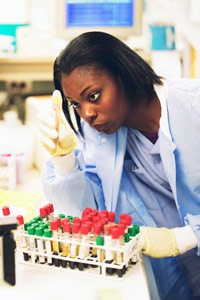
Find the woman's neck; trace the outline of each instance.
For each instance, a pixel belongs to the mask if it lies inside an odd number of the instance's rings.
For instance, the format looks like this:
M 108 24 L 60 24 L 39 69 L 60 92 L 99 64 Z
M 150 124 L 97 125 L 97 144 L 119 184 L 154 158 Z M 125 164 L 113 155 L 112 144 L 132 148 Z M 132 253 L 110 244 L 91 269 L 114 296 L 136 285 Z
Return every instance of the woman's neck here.
M 127 126 L 142 131 L 150 133 L 154 133 L 158 132 L 160 126 L 159 121 L 160 123 L 161 111 L 161 105 L 159 100 L 156 94 L 153 100 L 148 104 L 144 103 L 140 105 L 136 108 L 132 108 L 130 115 L 128 119 Z

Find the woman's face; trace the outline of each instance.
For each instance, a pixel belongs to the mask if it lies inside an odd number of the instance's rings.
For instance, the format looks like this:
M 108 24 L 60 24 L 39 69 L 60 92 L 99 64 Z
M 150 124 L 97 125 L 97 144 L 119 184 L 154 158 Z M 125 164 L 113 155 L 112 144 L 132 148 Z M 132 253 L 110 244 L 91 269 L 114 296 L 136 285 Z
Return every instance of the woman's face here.
M 106 71 L 97 70 L 93 68 L 75 68 L 70 75 L 62 74 L 61 82 L 64 95 L 69 104 L 73 106 L 82 119 L 89 123 L 89 125 L 99 131 L 107 134 L 111 134 L 118 130 L 121 126 L 126 125 L 129 110 L 128 105 L 123 92 L 120 79 L 117 81 Z

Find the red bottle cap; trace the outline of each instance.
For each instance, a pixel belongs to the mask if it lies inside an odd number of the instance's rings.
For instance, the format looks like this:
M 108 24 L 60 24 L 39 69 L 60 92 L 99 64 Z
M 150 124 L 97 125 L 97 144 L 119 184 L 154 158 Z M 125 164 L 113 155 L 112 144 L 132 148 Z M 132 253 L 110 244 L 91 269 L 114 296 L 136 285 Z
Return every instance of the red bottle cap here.
M 82 215 L 81 222 L 82 223 L 83 223 L 87 221 L 91 221 L 91 218 L 87 215 L 83 216 Z
M 104 214 L 105 214 L 107 218 L 108 214 L 108 210 L 105 209 L 100 212 Z
M 92 212 L 93 217 L 94 216 L 97 216 L 99 213 L 100 212 L 96 209 L 95 208 Z
M 118 228 L 119 230 L 121 235 L 124 235 L 125 234 L 125 230 L 126 226 L 122 223 L 120 223 L 118 224 Z
M 89 232 L 89 228 L 88 224 L 84 223 L 81 225 L 81 234 L 83 235 L 87 235 Z
M 100 235 L 102 230 L 102 225 L 99 223 L 95 223 L 93 226 L 93 233 L 96 235 Z
M 126 220 L 127 214 L 123 213 L 121 214 L 120 215 L 120 220 Z
M 93 224 L 92 221 L 87 221 L 83 223 L 86 224 L 87 224 L 89 228 L 89 232 L 91 232 L 93 228 Z
M 46 205 L 45 206 L 45 207 L 47 211 L 47 215 L 50 215 L 51 211 L 51 209 L 48 204 Z
M 73 223 L 79 223 L 80 225 L 81 221 L 80 218 L 74 218 L 73 221 Z
M 80 225 L 79 223 L 73 223 L 72 226 L 72 234 L 76 234 L 79 233 Z
M 99 222 L 100 218 L 98 216 L 94 216 L 96 217 L 93 217 L 93 224 L 95 224 Z
M 85 215 L 92 211 L 92 208 L 87 207 L 82 211 L 82 215 Z
M 128 215 L 126 216 L 127 226 L 130 226 L 132 222 L 132 216 Z
M 53 230 L 57 230 L 59 228 L 58 223 L 56 219 L 52 219 L 54 220 L 50 221 L 50 229 Z
M 67 218 L 63 218 L 62 220 L 61 218 L 62 224 L 66 222 L 71 223 L 69 219 Z
M 125 228 L 127 225 L 127 220 L 123 219 L 120 219 L 119 224 L 124 224 Z
M 101 218 L 107 218 L 107 213 L 101 212 L 99 214 L 100 219 Z
M 8 206 L 3 206 L 2 209 L 3 215 L 6 216 L 10 215 L 10 210 Z
M 71 229 L 71 224 L 69 220 L 69 222 L 65 221 L 64 223 L 63 221 L 63 232 L 67 232 L 70 233 Z
M 107 224 L 108 222 L 108 218 L 101 218 L 100 220 L 103 225 Z
M 108 214 L 108 218 L 109 222 L 114 222 L 115 220 L 115 212 L 109 212 Z
M 105 224 L 103 227 L 105 236 L 106 235 L 110 235 L 111 233 L 111 229 L 112 225 L 110 224 Z
M 47 215 L 47 211 L 46 207 L 42 207 L 41 209 L 40 207 L 40 217 L 46 217 Z
M 59 228 L 60 226 L 61 228 L 62 222 L 60 217 L 59 217 L 55 217 L 54 220 L 56 220 Z
M 17 215 L 16 218 L 18 222 L 19 225 L 23 225 L 24 223 L 24 219 L 22 215 Z
M 111 228 L 111 233 L 112 239 L 119 239 L 120 237 L 120 229 L 119 231 L 118 227 L 114 226 L 116 227 Z
M 50 204 L 45 205 L 50 208 L 50 213 L 53 213 L 54 211 L 54 207 L 52 203 L 48 203 Z

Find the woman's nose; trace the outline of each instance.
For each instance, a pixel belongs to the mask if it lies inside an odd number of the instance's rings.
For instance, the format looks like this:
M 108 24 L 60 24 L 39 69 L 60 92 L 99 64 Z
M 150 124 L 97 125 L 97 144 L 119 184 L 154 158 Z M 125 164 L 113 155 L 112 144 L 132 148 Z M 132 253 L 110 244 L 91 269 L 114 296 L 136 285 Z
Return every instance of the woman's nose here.
M 95 119 L 97 115 L 96 111 L 95 111 L 94 107 L 93 107 L 90 105 L 86 105 L 82 107 L 82 116 L 81 116 L 85 121 L 90 122 L 90 121 Z

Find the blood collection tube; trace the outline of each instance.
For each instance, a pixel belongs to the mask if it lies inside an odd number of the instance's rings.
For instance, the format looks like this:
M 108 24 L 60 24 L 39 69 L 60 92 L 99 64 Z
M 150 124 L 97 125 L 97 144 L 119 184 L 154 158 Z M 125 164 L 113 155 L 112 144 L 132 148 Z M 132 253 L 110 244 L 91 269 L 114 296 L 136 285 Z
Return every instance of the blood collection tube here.
M 24 219 L 22 215 L 17 215 L 16 220 L 17 218 L 18 224 L 18 229 L 19 233 L 25 234 L 23 233 L 25 233 L 24 226 Z M 22 248 L 25 249 L 27 248 L 27 241 L 25 236 L 22 236 L 21 241 Z M 23 251 L 23 256 L 25 261 L 28 261 L 29 259 L 29 257 L 28 253 L 24 252 Z
M 54 207 L 52 203 L 49 203 L 45 206 L 48 207 L 49 207 L 50 212 L 49 219 L 50 220 L 54 219 Z
M 41 207 L 40 210 L 40 217 L 41 217 L 45 220 L 47 221 L 48 219 L 48 211 L 46 207 Z
M 32 250 L 31 257 L 31 261 L 32 263 L 36 263 L 36 256 L 34 252 L 35 252 L 36 247 L 35 242 L 35 238 L 34 238 L 30 236 L 35 235 L 35 229 L 32 225 L 28 227 L 27 230 L 28 234 L 30 235 L 29 240 L 29 248 L 31 252 Z
M 113 227 L 111 230 L 111 235 L 113 240 L 113 244 L 114 248 L 119 249 L 120 249 L 120 231 L 118 227 Z M 114 260 L 116 264 L 120 265 L 122 261 L 121 260 L 121 253 L 118 251 L 116 251 L 114 257 L 115 257 Z
M 72 234 L 70 251 L 70 257 L 72 258 L 76 258 L 78 254 L 77 242 L 76 244 L 77 240 L 78 241 L 80 225 L 79 223 L 73 223 L 72 226 Z M 69 267 L 72 269 L 76 268 L 75 267 L 75 262 L 73 261 L 69 261 Z
M 50 240 L 45 240 L 45 245 L 46 253 L 48 254 L 47 259 L 48 266 L 49 265 L 53 265 L 53 259 L 50 255 L 52 254 L 52 245 Z M 45 229 L 44 230 L 44 236 L 48 238 L 51 238 L 52 237 L 52 233 L 51 229 L 47 228 Z
M 69 221 L 64 221 L 63 224 L 63 238 L 64 240 L 62 244 L 62 256 L 67 257 L 69 253 L 69 244 L 70 238 L 71 226 L 71 222 L 67 219 Z M 61 264 L 64 269 L 67 265 L 67 261 L 65 260 L 61 260 Z
M 109 248 L 108 247 L 112 248 L 113 247 L 113 243 L 111 235 L 111 230 L 112 224 L 107 224 L 105 225 L 104 226 L 104 243 L 105 247 Z M 105 257 L 106 263 L 112 263 L 113 261 L 113 251 L 111 249 L 105 249 Z M 113 269 L 111 268 L 106 268 L 106 270 L 108 274 L 112 274 L 113 273 Z
M 101 223 L 95 223 L 93 226 L 93 240 L 96 244 L 96 238 L 98 235 L 99 237 L 102 231 L 102 227 Z M 96 247 L 92 247 L 92 256 L 95 257 L 97 256 L 97 249 Z
M 46 208 L 47 212 L 47 220 L 50 220 L 51 216 L 51 208 L 48 204 L 44 206 Z
M 55 219 L 58 225 L 58 230 L 57 228 L 58 232 L 58 237 L 62 236 L 62 227 L 61 229 L 62 222 L 60 217 L 56 217 L 55 216 L 54 221 Z
M 104 259 L 104 249 L 102 249 L 98 247 L 97 248 L 97 258 L 98 262 L 102 262 Z M 102 246 L 104 245 L 104 241 L 102 236 L 96 236 L 96 245 L 98 246 Z
M 116 251 L 120 249 L 120 229 L 118 227 L 114 227 L 111 229 L 111 233 L 113 241 L 113 245 L 116 250 L 114 256 L 115 257 L 114 260 L 115 264 L 120 265 L 122 264 L 122 256 L 120 251 Z M 122 276 L 124 272 L 123 266 L 121 269 L 116 269 L 116 271 L 119 277 L 123 277 Z
M 79 252 L 78 257 L 80 259 L 85 259 L 89 254 L 89 247 L 85 245 L 85 244 L 89 242 L 88 240 L 89 226 L 87 223 L 83 223 L 81 226 L 80 235 L 81 233 L 81 243 Z M 84 265 L 83 263 L 78 263 L 77 265 L 79 270 L 83 271 Z
M 39 237 L 43 236 L 43 231 L 41 227 L 36 227 L 35 230 L 35 235 L 38 236 L 37 240 L 36 238 L 37 249 L 38 247 L 38 252 L 42 252 L 40 253 L 44 252 L 44 245 L 43 240 L 39 238 Z M 44 264 L 45 262 L 45 258 L 44 256 L 39 254 L 39 262 L 40 264 Z
M 56 220 L 58 225 L 57 233 L 57 237 L 60 238 L 62 237 L 62 229 L 61 225 L 62 227 L 62 222 L 60 217 L 55 217 L 54 220 Z M 59 247 L 59 252 L 62 252 L 62 242 L 60 242 L 58 243 Z
M 54 219 L 50 221 L 50 228 L 52 231 L 52 238 L 54 239 L 58 239 L 58 228 L 59 228 L 57 220 L 54 217 Z M 53 255 L 58 255 L 59 253 L 59 242 L 54 240 L 52 243 L 53 253 Z M 54 265 L 58 267 L 60 264 L 60 260 L 54 258 Z

